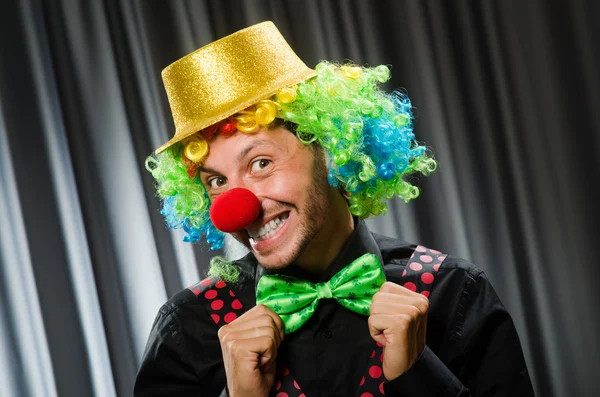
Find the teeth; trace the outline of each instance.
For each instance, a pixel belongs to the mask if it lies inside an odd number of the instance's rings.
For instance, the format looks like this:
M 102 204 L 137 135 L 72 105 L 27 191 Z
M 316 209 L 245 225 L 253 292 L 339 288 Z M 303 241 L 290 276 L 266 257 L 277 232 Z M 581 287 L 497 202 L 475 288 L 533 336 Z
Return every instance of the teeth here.
M 248 231 L 249 236 L 255 241 L 257 241 L 268 238 L 273 235 L 284 222 L 288 218 L 288 214 L 283 214 L 267 223 L 260 228 L 259 229 L 249 230 Z

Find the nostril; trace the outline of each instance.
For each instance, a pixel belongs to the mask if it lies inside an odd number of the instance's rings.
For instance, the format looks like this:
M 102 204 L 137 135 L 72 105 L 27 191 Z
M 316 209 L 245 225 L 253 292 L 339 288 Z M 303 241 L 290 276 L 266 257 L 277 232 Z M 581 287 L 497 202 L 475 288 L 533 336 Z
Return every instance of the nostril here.
M 258 217 L 260 213 L 260 201 L 251 191 L 243 188 L 234 188 L 220 195 L 212 202 L 210 212 L 210 218 L 215 227 L 222 232 L 229 233 L 235 232 L 252 224 Z

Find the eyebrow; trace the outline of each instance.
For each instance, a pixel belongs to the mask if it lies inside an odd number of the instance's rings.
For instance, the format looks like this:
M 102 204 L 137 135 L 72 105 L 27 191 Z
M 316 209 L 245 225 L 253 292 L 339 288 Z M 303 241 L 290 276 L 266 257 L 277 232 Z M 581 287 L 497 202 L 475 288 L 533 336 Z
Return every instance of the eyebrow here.
M 254 142 L 243 149 L 236 157 L 235 161 L 239 163 L 253 150 L 258 146 L 267 145 L 272 146 L 271 142 L 267 140 L 261 139 Z M 220 172 L 212 168 L 201 165 L 197 167 L 200 172 L 216 174 L 221 174 Z
M 270 141 L 262 139 L 255 141 L 251 144 L 246 147 L 238 154 L 236 158 L 236 162 L 241 162 L 248 154 L 249 153 L 257 147 L 263 145 L 273 145 Z
M 198 169 L 201 172 L 215 174 L 220 174 L 219 172 L 209 167 L 205 167 L 199 164 Z

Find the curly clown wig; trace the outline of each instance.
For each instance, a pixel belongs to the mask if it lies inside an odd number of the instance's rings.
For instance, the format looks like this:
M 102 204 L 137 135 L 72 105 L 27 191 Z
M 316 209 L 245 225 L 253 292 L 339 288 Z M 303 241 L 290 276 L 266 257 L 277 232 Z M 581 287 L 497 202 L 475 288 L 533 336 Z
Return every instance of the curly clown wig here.
M 209 154 L 211 140 L 218 134 L 229 136 L 238 133 L 252 134 L 262 128 L 269 128 L 282 122 L 293 125 L 297 138 L 305 144 L 318 143 L 327 152 L 330 184 L 343 190 L 347 196 L 351 213 L 361 218 L 387 213 L 387 200 L 397 196 L 407 202 L 419 195 L 419 189 L 411 184 L 407 177 L 415 173 L 428 174 L 436 169 L 436 162 L 414 136 L 412 108 L 409 98 L 402 92 L 386 93 L 379 87 L 391 77 L 388 66 L 363 67 L 350 64 L 338 65 L 328 62 L 321 62 L 315 68 L 316 76 L 280 90 L 274 96 L 262 100 L 172 145 L 160 153 L 147 158 L 146 167 L 156 180 L 157 192 L 162 201 L 162 212 L 169 227 L 186 231 L 184 241 L 197 242 L 204 236 L 213 250 L 223 247 L 224 234 L 215 228 L 209 217 L 211 203 L 198 174 L 198 167 Z
M 224 234 L 215 227 L 210 216 L 211 202 L 197 170 L 209 154 L 211 140 L 218 135 L 226 137 L 236 134 L 251 134 L 284 124 L 303 144 L 320 145 L 327 155 L 329 184 L 343 192 L 352 214 L 361 218 L 386 213 L 386 201 L 397 195 L 406 202 L 418 196 L 419 190 L 409 182 L 408 176 L 414 173 L 428 174 L 436 168 L 436 162 L 415 139 L 410 99 L 401 92 L 385 93 L 380 86 L 391 78 L 387 66 L 363 67 L 352 64 L 319 63 L 314 70 L 307 67 L 293 51 L 273 23 L 266 21 L 241 30 L 213 42 L 185 56 L 163 69 L 162 74 L 176 128 L 174 137 L 155 151 L 145 162 L 156 181 L 157 192 L 162 202 L 162 212 L 169 227 L 186 231 L 184 241 L 197 242 L 205 238 L 211 249 L 223 248 Z

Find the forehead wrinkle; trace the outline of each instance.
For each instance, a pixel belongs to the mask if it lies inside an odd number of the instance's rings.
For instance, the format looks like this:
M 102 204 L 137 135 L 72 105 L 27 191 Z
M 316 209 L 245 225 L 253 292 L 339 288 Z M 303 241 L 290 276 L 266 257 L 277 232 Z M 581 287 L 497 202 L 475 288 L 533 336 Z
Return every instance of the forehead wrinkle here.
M 260 146 L 274 146 L 272 142 L 268 140 L 264 139 L 259 139 L 254 141 L 247 146 L 242 149 L 235 158 L 235 162 L 240 163 L 251 151 Z M 213 168 L 203 165 L 199 165 L 198 170 L 202 173 L 220 174 L 222 173 Z

